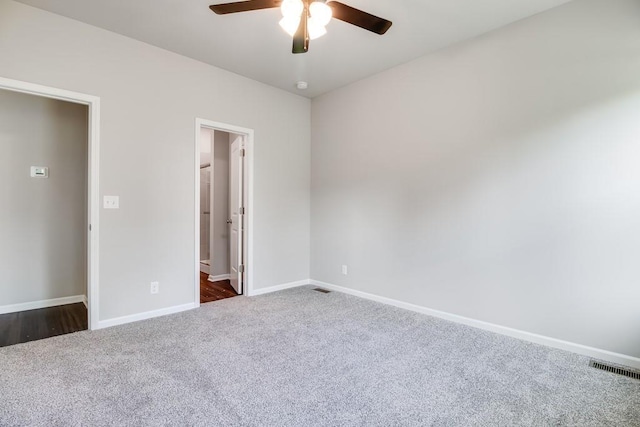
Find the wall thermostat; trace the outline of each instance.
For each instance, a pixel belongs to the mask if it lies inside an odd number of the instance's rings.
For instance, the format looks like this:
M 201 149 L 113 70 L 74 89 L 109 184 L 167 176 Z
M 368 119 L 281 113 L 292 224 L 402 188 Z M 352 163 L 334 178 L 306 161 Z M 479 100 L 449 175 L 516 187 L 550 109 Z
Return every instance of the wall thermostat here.
M 49 171 L 48 167 L 32 166 L 31 167 L 30 171 L 31 173 L 31 177 L 46 178 L 50 177 L 49 176 Z

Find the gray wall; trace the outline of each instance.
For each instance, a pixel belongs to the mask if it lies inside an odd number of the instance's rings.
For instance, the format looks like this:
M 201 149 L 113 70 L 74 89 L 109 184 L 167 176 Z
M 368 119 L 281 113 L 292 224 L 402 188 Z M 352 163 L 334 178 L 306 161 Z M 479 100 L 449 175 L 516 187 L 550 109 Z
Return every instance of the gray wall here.
M 579 0 L 473 40 L 443 50 L 315 99 L 312 106 L 312 278 L 476 319 L 637 357 L 640 353 L 640 45 L 640 2 L 633 0 Z M 349 276 L 341 276 L 341 264 L 349 265 Z
M 165 308 L 193 302 L 196 264 L 195 233 L 194 133 L 196 117 L 255 129 L 254 286 L 262 288 L 309 278 L 310 180 L 310 101 L 237 75 L 113 33 L 12 1 L 0 0 L 0 76 L 91 94 L 101 97 L 100 194 L 120 196 L 120 210 L 100 210 L 99 319 L 103 320 Z M 149 295 L 150 281 L 160 281 L 160 294 Z
M 229 217 L 229 149 L 231 135 L 225 132 L 215 131 L 213 168 L 214 172 L 214 179 L 213 234 L 212 254 L 211 267 L 211 275 L 216 276 L 218 275 L 229 274 L 229 228 L 226 222 Z
M 0 91 L 0 306 L 10 305 L 86 294 L 86 218 L 88 110 L 86 106 L 7 91 Z M 48 179 L 30 177 L 30 166 L 47 166 L 50 174 Z

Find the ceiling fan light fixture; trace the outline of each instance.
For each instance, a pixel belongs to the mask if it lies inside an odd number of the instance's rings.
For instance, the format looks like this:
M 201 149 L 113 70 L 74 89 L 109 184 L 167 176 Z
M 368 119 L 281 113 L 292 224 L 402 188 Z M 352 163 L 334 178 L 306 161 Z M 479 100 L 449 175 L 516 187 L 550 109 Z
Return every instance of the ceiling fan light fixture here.
M 320 24 L 317 19 L 312 16 L 308 20 L 308 27 L 309 39 L 314 40 L 321 37 L 327 33 L 325 26 Z
M 293 37 L 297 30 L 299 26 L 301 17 L 297 16 L 288 16 L 290 17 L 284 16 L 279 22 L 279 24 L 284 31 L 288 34 Z
M 281 4 L 281 10 L 283 17 L 287 18 L 292 17 L 299 18 L 304 10 L 304 5 L 302 0 L 283 0 Z
M 280 8 L 283 16 L 279 24 L 287 34 L 293 37 L 292 54 L 308 53 L 310 40 L 319 38 L 327 33 L 326 26 L 333 18 L 361 28 L 379 35 L 385 34 L 392 25 L 392 22 L 334 0 L 241 0 L 228 3 L 210 5 L 209 9 L 218 15 L 232 14 L 256 10 Z
M 324 1 L 320 0 L 316 0 L 311 3 L 309 7 L 309 11 L 312 18 L 318 22 L 318 24 L 324 27 L 329 23 L 332 17 L 332 10 Z

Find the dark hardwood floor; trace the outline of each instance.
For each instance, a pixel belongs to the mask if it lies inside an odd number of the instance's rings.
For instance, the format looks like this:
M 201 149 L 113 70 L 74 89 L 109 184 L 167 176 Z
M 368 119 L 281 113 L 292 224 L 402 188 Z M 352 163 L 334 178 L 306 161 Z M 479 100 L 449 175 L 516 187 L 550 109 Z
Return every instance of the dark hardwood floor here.
M 201 272 L 200 275 L 200 302 L 205 303 L 237 296 L 239 296 L 231 286 L 229 280 L 213 282 L 208 282 L 208 274 Z
M 83 303 L 77 303 L 60 306 L 5 314 L 0 315 L 0 347 L 42 339 L 88 329 L 87 310 Z
M 42 339 L 88 329 L 87 309 L 82 302 L 68 305 L 4 314 L 0 314 L 0 347 Z M 207 273 L 200 274 L 201 303 L 205 303 L 233 297 L 238 295 L 231 286 L 229 280 L 214 282 L 209 282 Z

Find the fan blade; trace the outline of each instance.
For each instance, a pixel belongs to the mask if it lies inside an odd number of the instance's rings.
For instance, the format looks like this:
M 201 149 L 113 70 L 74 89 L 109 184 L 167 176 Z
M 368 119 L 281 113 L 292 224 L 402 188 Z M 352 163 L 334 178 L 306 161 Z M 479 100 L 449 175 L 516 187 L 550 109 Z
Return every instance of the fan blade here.
M 214 5 L 210 5 L 210 9 L 217 14 L 226 14 L 249 11 L 279 7 L 283 0 L 249 0 L 247 1 L 243 1 Z
M 308 26 L 307 19 L 303 18 L 306 16 L 306 9 L 304 14 L 303 12 L 303 17 L 300 21 L 299 27 L 294 35 L 292 53 L 294 54 L 307 53 L 309 46 L 309 41 Z
M 392 24 L 392 22 L 346 5 L 337 1 L 331 1 L 326 4 L 331 7 L 333 14 L 333 18 L 352 24 L 380 35 L 385 34 Z

